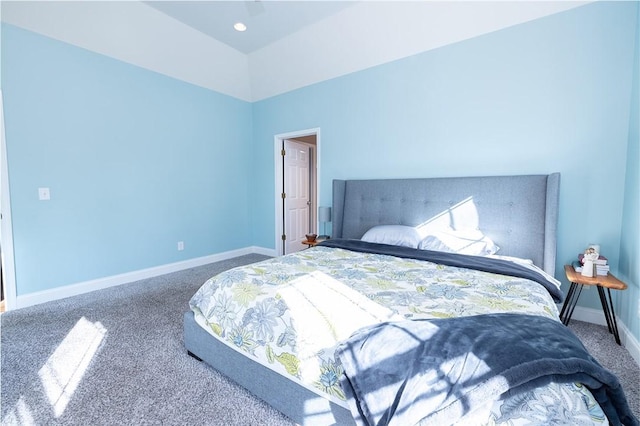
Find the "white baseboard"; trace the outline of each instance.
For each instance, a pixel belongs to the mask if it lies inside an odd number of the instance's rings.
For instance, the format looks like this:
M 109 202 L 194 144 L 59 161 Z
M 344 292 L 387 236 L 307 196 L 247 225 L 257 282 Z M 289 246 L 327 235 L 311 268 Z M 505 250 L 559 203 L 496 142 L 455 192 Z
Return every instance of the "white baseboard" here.
M 622 345 L 627 349 L 638 365 L 640 365 L 640 343 L 621 320 L 617 318 L 618 329 Z M 574 313 L 573 311 L 572 319 L 591 323 L 606 326 L 606 320 L 601 309 L 586 308 L 578 306 L 576 306 Z
M 275 249 L 269 249 L 261 247 L 254 246 L 249 249 L 251 249 L 251 253 L 264 255 L 266 256 L 275 257 L 277 256 L 276 251 Z
M 187 260 L 159 266 L 78 283 L 43 291 L 31 293 L 16 297 L 16 304 L 15 308 L 22 308 L 78 295 L 94 291 L 162 275 L 208 264 L 248 254 L 259 254 L 275 257 L 275 250 L 253 246 L 245 248 Z

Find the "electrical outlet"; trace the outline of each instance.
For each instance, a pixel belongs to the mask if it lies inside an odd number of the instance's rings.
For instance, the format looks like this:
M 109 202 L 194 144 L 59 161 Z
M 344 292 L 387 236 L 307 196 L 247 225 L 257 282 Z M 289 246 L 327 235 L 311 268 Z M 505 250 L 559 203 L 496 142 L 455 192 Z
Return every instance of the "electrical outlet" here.
M 183 241 L 179 241 L 177 244 L 177 248 L 179 252 L 180 251 L 184 250 L 184 243 Z
M 39 200 L 50 200 L 50 189 L 45 187 L 41 187 L 43 188 L 38 188 Z

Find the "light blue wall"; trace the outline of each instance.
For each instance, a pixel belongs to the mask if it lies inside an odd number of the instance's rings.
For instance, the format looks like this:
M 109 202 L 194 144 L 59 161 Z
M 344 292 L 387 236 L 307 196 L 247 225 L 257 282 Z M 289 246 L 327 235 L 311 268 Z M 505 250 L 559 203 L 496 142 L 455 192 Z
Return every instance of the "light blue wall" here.
M 254 142 L 253 192 L 256 196 L 252 227 L 256 245 L 274 247 L 274 184 L 273 135 L 315 127 L 321 128 L 321 204 L 330 205 L 331 179 L 336 178 L 370 178 L 543 173 L 558 171 L 562 173 L 557 275 L 561 276 L 561 264 L 572 261 L 590 242 L 600 243 L 604 254 L 613 259 L 613 269 L 618 269 L 629 123 L 629 113 L 637 4 L 601 2 L 583 7 L 304 88 L 254 104 Z M 596 292 L 584 292 L 580 304 L 600 309 Z
M 614 269 L 630 281 L 630 290 L 615 293 L 618 312 L 637 337 L 638 285 L 638 187 L 638 117 L 638 70 L 633 68 L 639 4 L 600 2 L 250 104 L 243 102 L 7 25 L 2 25 L 2 79 L 11 183 L 18 295 L 253 245 L 274 248 L 274 134 L 321 127 L 321 205 L 330 203 L 332 178 L 410 177 L 562 172 L 558 270 L 590 242 L 600 242 Z M 585 293 L 580 305 L 600 309 L 595 292 Z M 37 201 L 37 187 L 51 187 L 52 201 Z M 185 252 L 175 250 L 178 240 L 186 241 Z
M 640 336 L 640 104 L 640 6 L 637 11 L 636 43 L 630 120 L 626 172 L 626 179 L 619 266 L 621 278 L 625 279 L 629 286 L 627 292 L 617 292 L 617 309 L 623 321 L 635 336 Z
M 4 89 L 6 132 L 10 177 L 14 244 L 18 295 L 250 246 L 249 190 L 251 147 L 251 105 L 247 103 L 8 25 L 2 25 L 2 85 Z M 38 187 L 51 187 L 51 201 L 38 201 Z M 177 251 L 177 241 L 185 241 L 185 251 Z

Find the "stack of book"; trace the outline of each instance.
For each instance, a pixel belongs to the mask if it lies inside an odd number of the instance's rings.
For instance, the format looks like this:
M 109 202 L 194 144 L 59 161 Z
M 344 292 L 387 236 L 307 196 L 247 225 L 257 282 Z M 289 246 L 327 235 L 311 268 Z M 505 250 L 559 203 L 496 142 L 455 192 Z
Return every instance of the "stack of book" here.
M 607 275 L 609 271 L 608 259 L 600 254 L 599 258 L 594 262 L 596 267 L 596 275 Z M 582 253 L 578 255 L 578 260 L 573 262 L 573 265 L 576 272 L 582 272 L 582 268 L 584 263 L 584 254 Z

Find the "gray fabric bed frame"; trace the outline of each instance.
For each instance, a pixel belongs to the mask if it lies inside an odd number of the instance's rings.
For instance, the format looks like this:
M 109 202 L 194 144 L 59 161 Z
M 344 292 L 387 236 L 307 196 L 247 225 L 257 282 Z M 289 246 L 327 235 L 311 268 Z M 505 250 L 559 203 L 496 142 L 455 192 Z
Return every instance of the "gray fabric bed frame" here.
M 371 226 L 383 224 L 398 224 L 415 226 L 426 222 L 458 228 L 471 226 L 479 229 L 500 247 L 499 254 L 531 259 L 552 276 L 555 271 L 556 243 L 560 176 L 557 172 L 548 175 L 370 180 L 333 180 L 333 238 L 360 238 Z M 192 311 L 184 314 L 184 341 L 187 351 L 193 356 L 202 360 L 299 424 L 304 425 L 355 425 L 348 409 L 323 398 L 294 382 L 276 373 L 219 342 L 196 323 Z
M 478 228 L 501 248 L 498 254 L 531 259 L 537 265 L 553 276 L 555 271 L 557 219 L 560 176 L 558 172 L 548 175 L 473 177 L 376 180 L 333 180 L 333 238 L 359 239 L 367 230 L 376 225 L 393 224 L 416 226 L 426 222 L 433 223 L 435 227 L 450 226 L 455 229 L 466 228 Z

